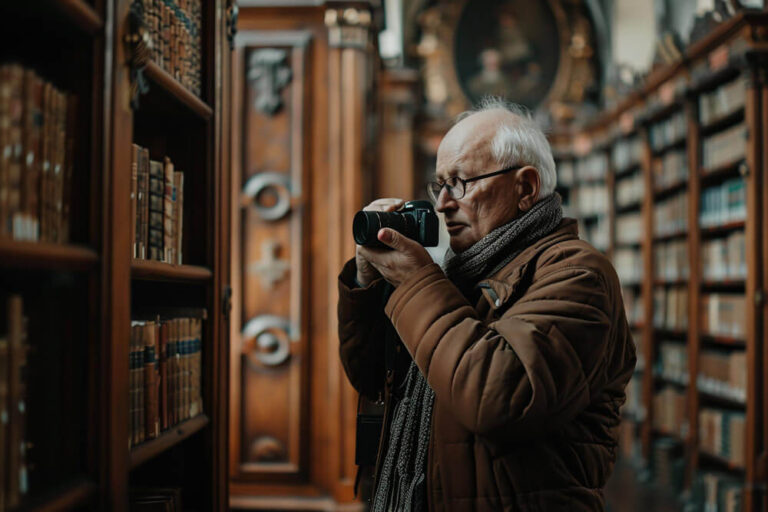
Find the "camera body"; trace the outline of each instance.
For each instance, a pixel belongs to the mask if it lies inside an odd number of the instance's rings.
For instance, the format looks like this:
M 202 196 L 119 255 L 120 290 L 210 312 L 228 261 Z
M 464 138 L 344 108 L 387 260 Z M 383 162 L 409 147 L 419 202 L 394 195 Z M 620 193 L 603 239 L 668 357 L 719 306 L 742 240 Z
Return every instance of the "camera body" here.
M 387 248 L 377 238 L 378 231 L 382 228 L 390 228 L 418 242 L 425 247 L 432 247 L 437 246 L 439 237 L 439 220 L 430 201 L 417 200 L 407 202 L 400 210 L 393 212 L 367 211 L 360 211 L 355 214 L 353 221 L 353 235 L 356 243 L 363 246 L 370 247 Z

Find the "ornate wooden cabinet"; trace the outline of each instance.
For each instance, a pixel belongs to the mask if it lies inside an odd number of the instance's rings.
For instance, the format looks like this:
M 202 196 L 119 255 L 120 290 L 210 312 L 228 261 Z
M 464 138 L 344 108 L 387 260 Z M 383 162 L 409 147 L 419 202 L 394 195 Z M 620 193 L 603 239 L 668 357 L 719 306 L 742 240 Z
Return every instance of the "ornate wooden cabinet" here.
M 232 508 L 300 510 L 335 509 L 337 503 L 354 502 L 354 430 L 357 396 L 347 382 L 339 361 L 336 315 L 337 276 L 344 262 L 354 254 L 351 226 L 352 216 L 368 199 L 374 160 L 372 109 L 373 76 L 378 64 L 373 41 L 376 11 L 367 3 L 291 2 L 292 7 L 277 7 L 266 2 L 242 2 L 232 64 L 232 196 L 233 242 L 231 254 L 234 287 L 231 336 L 230 433 L 230 501 Z

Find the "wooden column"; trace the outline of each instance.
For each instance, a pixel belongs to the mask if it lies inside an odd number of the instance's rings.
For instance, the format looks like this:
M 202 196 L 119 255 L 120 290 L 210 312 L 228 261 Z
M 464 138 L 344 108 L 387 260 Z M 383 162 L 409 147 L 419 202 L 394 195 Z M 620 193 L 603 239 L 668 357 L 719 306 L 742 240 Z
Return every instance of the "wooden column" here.
M 419 77 L 416 70 L 404 69 L 386 69 L 382 74 L 380 84 L 381 126 L 381 141 L 380 164 L 374 193 L 378 197 L 398 197 L 408 200 L 427 195 L 423 185 L 424 177 L 416 175 L 414 167 L 414 117 L 417 107 L 417 89 Z
M 355 245 L 351 233 L 353 215 L 371 199 L 369 189 L 374 170 L 365 166 L 367 152 L 373 149 L 366 122 L 373 106 L 368 103 L 372 82 L 373 59 L 370 50 L 373 46 L 371 35 L 372 11 L 364 6 L 355 7 L 339 3 L 325 11 L 325 21 L 328 31 L 329 50 L 328 61 L 328 131 L 329 135 L 328 158 L 329 163 L 328 202 L 331 229 L 328 247 L 328 304 L 335 305 L 338 299 L 337 276 L 344 263 L 355 255 Z M 357 396 L 344 374 L 338 355 L 338 328 L 336 308 L 328 308 L 328 359 L 327 376 L 331 399 L 328 405 L 332 416 L 339 420 L 329 431 L 330 445 L 339 448 L 326 459 L 334 497 L 341 502 L 352 500 L 356 467 L 354 463 L 355 429 Z

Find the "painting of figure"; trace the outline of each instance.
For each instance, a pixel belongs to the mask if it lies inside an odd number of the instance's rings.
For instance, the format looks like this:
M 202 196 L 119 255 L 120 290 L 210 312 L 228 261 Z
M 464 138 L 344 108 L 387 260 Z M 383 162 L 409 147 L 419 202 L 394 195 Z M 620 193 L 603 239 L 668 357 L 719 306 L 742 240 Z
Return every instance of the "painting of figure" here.
M 464 93 L 472 104 L 485 95 L 502 96 L 511 101 L 522 104 L 534 109 L 545 99 L 556 77 L 560 58 L 560 36 L 554 13 L 547 1 L 533 3 L 522 0 L 474 0 L 466 3 L 457 26 L 454 51 L 457 74 Z

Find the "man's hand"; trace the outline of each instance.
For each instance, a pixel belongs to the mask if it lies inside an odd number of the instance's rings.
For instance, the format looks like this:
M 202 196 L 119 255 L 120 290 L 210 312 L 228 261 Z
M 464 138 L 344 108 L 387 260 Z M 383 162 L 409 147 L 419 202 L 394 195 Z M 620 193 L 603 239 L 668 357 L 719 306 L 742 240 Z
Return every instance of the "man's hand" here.
M 380 242 L 392 248 L 392 250 L 363 247 L 358 247 L 358 253 L 368 262 L 390 283 L 396 287 L 406 280 L 416 271 L 432 262 L 431 257 L 424 247 L 415 241 L 390 228 L 384 228 L 378 231 L 377 237 Z
M 361 253 L 362 246 L 356 245 L 356 260 L 357 274 L 356 279 L 360 285 L 365 286 L 382 275 L 379 272 Z M 376 211 L 391 212 L 396 210 L 404 204 L 404 200 L 397 198 L 382 198 L 374 201 L 364 208 L 363 211 Z

